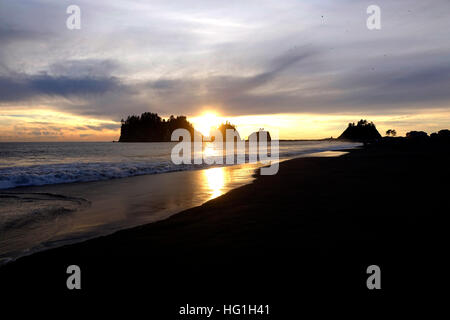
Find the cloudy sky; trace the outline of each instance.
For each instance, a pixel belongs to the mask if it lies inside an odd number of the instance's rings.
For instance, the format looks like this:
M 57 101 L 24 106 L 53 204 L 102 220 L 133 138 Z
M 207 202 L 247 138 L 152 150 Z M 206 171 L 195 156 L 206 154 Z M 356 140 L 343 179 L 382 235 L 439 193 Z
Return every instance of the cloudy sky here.
M 151 110 L 163 116 L 183 114 L 194 120 L 205 112 L 213 112 L 237 124 L 243 135 L 260 127 L 279 129 L 281 138 L 318 138 L 339 135 L 348 122 L 366 118 L 375 122 L 381 131 L 392 128 L 401 134 L 413 129 L 431 132 L 450 126 L 450 2 L 446 0 L 423 1 L 417 0 L 345 0 L 341 1 L 321 0 L 310 1 L 290 0 L 160 0 L 95 0 L 0 0 L 0 141 L 65 140 L 107 140 L 118 139 L 121 118 Z M 66 26 L 68 5 L 78 5 L 81 10 L 81 30 L 69 30 Z M 374 4 L 381 8 L 381 30 L 369 30 L 366 25 L 368 6 Z

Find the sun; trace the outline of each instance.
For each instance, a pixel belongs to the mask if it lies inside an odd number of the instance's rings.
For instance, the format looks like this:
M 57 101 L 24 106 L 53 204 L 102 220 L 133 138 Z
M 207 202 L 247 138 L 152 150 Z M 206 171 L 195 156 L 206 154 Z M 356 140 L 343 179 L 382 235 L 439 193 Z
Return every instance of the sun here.
M 218 127 L 221 123 L 221 117 L 218 116 L 215 112 L 209 111 L 198 117 L 194 117 L 190 120 L 193 124 L 195 129 L 205 136 L 209 136 L 210 135 L 210 131 L 212 127 Z

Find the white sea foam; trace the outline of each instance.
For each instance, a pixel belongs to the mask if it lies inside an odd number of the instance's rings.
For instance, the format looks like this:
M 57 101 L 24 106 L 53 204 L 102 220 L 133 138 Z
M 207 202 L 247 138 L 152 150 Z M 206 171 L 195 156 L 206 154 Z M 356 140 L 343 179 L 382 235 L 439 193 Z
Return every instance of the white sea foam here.
M 119 148 L 120 153 L 115 149 L 111 149 L 111 144 L 100 144 L 96 147 L 84 144 L 84 146 L 77 145 L 73 146 L 85 153 L 91 152 L 91 155 L 79 156 L 73 154 L 62 156 L 53 151 L 43 154 L 40 148 L 38 154 L 42 159 L 35 165 L 19 165 L 22 163 L 26 164 L 30 162 L 18 161 L 7 165 L 0 166 L 0 189 L 6 189 L 24 186 L 34 186 L 54 184 L 97 181 L 129 177 L 140 175 L 146 175 L 177 171 L 200 169 L 204 168 L 208 165 L 191 165 L 187 164 L 175 165 L 170 160 L 170 150 L 172 145 L 158 145 L 158 153 L 153 149 L 147 149 L 149 144 L 136 145 L 132 146 L 134 154 L 130 155 L 125 153 L 130 152 L 130 147 L 122 144 Z M 294 157 L 304 154 L 323 151 L 340 150 L 355 147 L 357 144 L 347 143 L 340 143 L 324 141 L 316 141 L 292 142 L 280 142 L 280 158 Z M 67 150 L 61 149 L 63 154 L 73 152 L 71 148 Z M 59 156 L 61 163 L 51 163 Z M 19 151 L 23 153 L 23 148 L 32 148 L 28 145 L 24 145 Z M 99 148 L 109 148 L 103 153 L 99 152 Z M 115 162 L 105 160 L 110 158 L 119 160 Z M 37 151 L 33 150 L 32 154 L 36 158 Z M 79 161 L 70 162 L 71 159 Z M 53 144 L 51 148 L 57 148 Z M 138 153 L 136 148 L 140 148 Z
M 99 163 L 74 163 L 62 164 L 40 165 L 24 167 L 20 167 L 4 168 L 0 169 L 0 189 L 15 188 L 13 187 L 67 183 L 97 181 L 149 174 L 152 174 L 191 169 L 187 166 L 176 166 L 170 163 L 107 163 L 101 162 Z

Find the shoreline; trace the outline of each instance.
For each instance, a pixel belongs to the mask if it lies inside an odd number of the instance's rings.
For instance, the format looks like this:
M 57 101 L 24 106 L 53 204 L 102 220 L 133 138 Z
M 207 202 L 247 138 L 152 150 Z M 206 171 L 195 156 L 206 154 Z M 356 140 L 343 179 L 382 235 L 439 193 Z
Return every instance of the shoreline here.
M 20 290 L 46 287 L 46 293 L 52 294 L 64 291 L 65 267 L 75 263 L 87 272 L 84 294 L 118 294 L 133 291 L 136 286 L 151 287 L 154 291 L 147 293 L 156 302 L 165 306 L 186 300 L 186 294 L 201 300 L 213 293 L 218 300 L 232 292 L 238 297 L 252 296 L 275 301 L 286 307 L 292 300 L 282 285 L 287 283 L 312 296 L 344 288 L 350 296 L 367 297 L 365 268 L 374 263 L 389 271 L 383 282 L 393 296 L 433 286 L 440 276 L 439 270 L 445 267 L 440 253 L 443 248 L 443 213 L 448 212 L 448 203 L 442 201 L 446 191 L 439 188 L 439 181 L 449 176 L 447 165 L 450 156 L 446 150 L 429 150 L 425 148 L 394 148 L 379 146 L 353 150 L 344 156 L 333 158 L 298 158 L 281 162 L 279 174 L 272 176 L 259 176 L 251 183 L 231 191 L 202 205 L 176 214 L 165 220 L 120 231 L 110 235 L 42 252 L 16 260 L 0 268 L 0 278 L 6 287 Z M 160 300 L 171 293 L 174 297 L 165 304 Z M 216 283 L 211 287 L 211 278 Z M 409 281 L 415 275 L 415 282 Z
M 23 198 L 32 199 L 39 195 L 45 195 L 46 201 L 39 201 L 23 216 L 18 212 L 18 217 L 8 222 L 13 228 L 4 227 L 0 247 L 0 266 L 7 264 L 23 256 L 28 256 L 39 252 L 112 234 L 115 232 L 162 220 L 190 208 L 198 206 L 237 187 L 250 183 L 255 177 L 255 170 L 264 165 L 247 163 L 240 165 L 213 166 L 209 168 L 176 171 L 157 174 L 141 175 L 109 180 L 22 187 L 0 191 L 1 194 L 9 198 L 19 195 Z M 337 156 L 344 153 L 340 151 L 320 151 L 299 155 L 299 157 L 318 156 L 324 157 Z M 5 207 L 4 210 L 14 212 L 25 205 L 21 202 L 12 202 L 13 206 Z M 43 209 L 50 204 L 48 212 Z M 4 199 L 3 205 L 9 205 Z M 281 162 L 289 159 L 280 159 Z M 56 209 L 60 214 L 54 213 Z
M 157 175 L 142 175 L 104 181 L 81 182 L 40 186 L 22 187 L 0 193 L 9 196 L 20 195 L 28 199 L 36 195 L 45 195 L 51 202 L 51 210 L 55 206 L 54 202 L 60 199 L 64 200 L 58 211 L 62 213 L 55 215 L 49 210 L 48 217 L 42 212 L 37 219 L 37 223 L 18 220 L 13 220 L 8 224 L 25 227 L 21 229 L 4 229 L 3 242 L 0 247 L 1 266 L 25 256 L 29 256 L 40 252 L 109 235 L 119 231 L 162 220 L 190 208 L 198 206 L 236 187 L 250 183 L 253 179 L 256 164 L 247 164 L 231 166 L 169 172 Z M 73 201 L 81 201 L 85 204 L 72 211 L 68 211 L 68 206 Z M 22 245 L 16 238 L 21 233 L 25 234 Z M 7 244 L 8 238 L 12 239 L 13 243 Z M 219 179 L 211 182 L 210 179 Z
M 101 156 L 94 152 L 88 157 L 79 157 L 75 156 L 69 161 L 63 157 L 55 159 L 48 154 L 41 160 L 36 162 L 22 161 L 18 163 L 7 158 L 0 162 L 0 192 L 7 192 L 18 188 L 41 187 L 66 184 L 116 180 L 123 178 L 146 175 L 154 175 L 174 172 L 198 170 L 202 170 L 214 167 L 222 167 L 231 166 L 225 163 L 209 165 L 203 161 L 199 164 L 187 163 L 176 165 L 171 161 L 170 152 L 173 143 L 146 143 L 144 148 L 141 144 L 125 144 L 124 148 L 107 148 L 105 143 L 101 143 L 97 148 L 104 148 L 106 153 L 110 152 L 109 157 Z M 280 145 L 279 159 L 284 159 L 327 150 L 337 150 L 358 145 L 358 143 L 345 142 L 341 141 L 333 144 L 323 145 L 323 141 L 310 141 L 311 144 L 296 145 L 291 141 Z M 51 152 L 69 153 L 74 151 L 65 143 L 59 145 L 55 143 Z M 90 152 L 83 147 L 79 147 L 79 152 Z M 125 152 L 133 155 L 128 158 L 123 156 Z M 16 147 L 10 149 L 11 153 L 17 152 Z M 246 164 L 251 164 L 246 154 Z

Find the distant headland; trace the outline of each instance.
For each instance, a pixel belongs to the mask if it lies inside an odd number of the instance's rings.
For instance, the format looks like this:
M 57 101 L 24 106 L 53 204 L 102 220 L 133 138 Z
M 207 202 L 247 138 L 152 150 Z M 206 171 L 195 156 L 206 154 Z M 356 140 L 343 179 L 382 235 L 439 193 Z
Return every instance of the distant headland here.
M 384 136 L 383 138 L 376 128 L 374 123 L 363 119 L 355 123 L 349 123 L 347 129 L 337 138 L 340 140 L 345 140 L 363 142 L 365 143 L 370 142 L 382 141 L 384 143 L 401 143 L 404 141 L 411 143 L 425 142 L 430 141 L 434 143 L 437 142 L 443 142 L 448 143 L 450 140 L 450 130 L 444 129 L 429 135 L 425 132 L 421 131 L 413 131 L 407 132 L 405 137 L 396 137 L 397 133 L 395 129 L 387 129 L 385 138 Z

